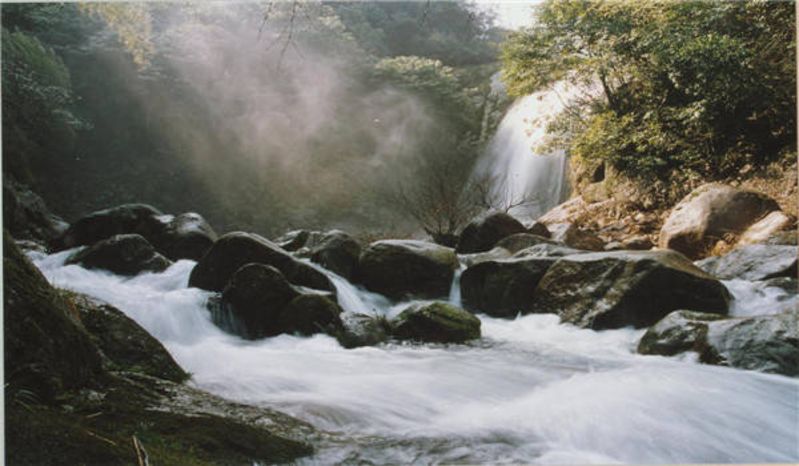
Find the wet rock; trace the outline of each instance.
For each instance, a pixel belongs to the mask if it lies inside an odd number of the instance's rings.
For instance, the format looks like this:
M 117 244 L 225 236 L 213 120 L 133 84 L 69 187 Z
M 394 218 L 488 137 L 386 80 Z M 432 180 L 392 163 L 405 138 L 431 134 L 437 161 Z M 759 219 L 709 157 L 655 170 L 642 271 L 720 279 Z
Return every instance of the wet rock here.
M 211 247 L 217 239 L 217 234 L 201 215 L 194 213 L 185 213 L 172 218 L 165 226 L 163 232 L 153 235 L 154 246 L 167 257 L 172 260 L 188 259 L 196 261 L 200 260 Z
M 496 245 L 497 247 L 502 248 L 514 254 L 524 249 L 541 244 L 556 244 L 558 243 L 546 237 L 529 233 L 519 233 L 507 237 L 499 241 Z
M 334 335 L 342 329 L 343 325 L 340 315 L 343 311 L 333 299 L 322 294 L 310 293 L 300 295 L 295 298 L 282 310 L 278 319 L 278 324 L 282 333 L 306 335 L 312 335 L 318 333 L 325 333 Z
M 3 177 L 3 225 L 17 240 L 30 240 L 40 242 L 44 244 L 63 234 L 70 226 L 60 218 L 49 211 L 42 199 L 25 185 L 17 182 L 9 177 Z
M 328 291 L 334 291 L 335 287 L 324 273 L 307 264 L 302 262 L 263 237 L 253 234 L 241 232 L 235 232 L 226 234 L 219 238 L 192 270 L 189 281 L 189 286 L 214 291 L 222 291 L 234 273 L 245 264 L 252 263 L 258 263 L 275 267 L 293 284 Z
M 740 279 L 754 281 L 783 276 L 797 276 L 797 253 L 799 249 L 794 246 L 778 246 L 755 244 L 738 248 L 723 256 L 711 257 L 697 262 L 696 265 L 705 271 L 723 280 Z
M 88 246 L 116 235 L 127 234 L 138 234 L 146 238 L 152 238 L 163 231 L 171 217 L 165 216 L 158 210 L 151 206 L 144 204 L 127 204 L 95 212 L 80 219 L 73 224 L 59 237 L 51 243 L 53 250 L 61 250 L 73 248 L 79 246 Z
M 737 245 L 742 246 L 750 244 L 764 243 L 774 236 L 782 231 L 789 229 L 794 225 L 795 220 L 788 215 L 781 211 L 773 211 L 758 221 L 747 228 L 741 235 L 738 241 Z
M 460 282 L 461 294 L 464 306 L 473 312 L 484 313 L 497 317 L 513 317 L 520 313 L 527 313 L 533 311 L 534 293 L 537 285 L 550 266 L 555 262 L 556 258 L 513 258 L 503 260 L 487 261 L 468 267 L 462 274 Z
M 638 353 L 669 356 L 678 354 L 687 351 L 702 351 L 709 323 L 726 317 L 716 314 L 678 310 L 669 314 L 647 330 L 641 339 L 637 348 Z
M 148 333 L 138 324 L 115 307 L 84 295 L 66 293 L 66 299 L 76 307 L 82 323 L 91 336 L 93 341 L 110 361 L 108 369 L 138 372 L 169 381 L 182 382 L 189 378 L 188 374 L 179 366 L 160 342 Z
M 700 356 L 700 360 L 706 363 L 726 365 L 731 367 L 792 376 L 799 376 L 799 313 L 794 310 L 785 313 L 719 321 L 709 326 L 706 338 L 706 347 Z
M 461 343 L 471 340 L 480 338 L 480 330 L 481 324 L 480 320 L 468 312 L 450 304 L 441 302 L 421 304 L 413 305 L 402 312 L 393 323 L 393 336 L 402 340 L 408 340 L 437 343 Z
M 156 251 L 154 247 L 143 237 L 137 234 L 125 234 L 112 236 L 78 252 L 70 257 L 67 261 L 68 264 L 77 264 L 90 269 L 103 269 L 119 275 L 136 275 L 143 272 L 162 272 L 170 266 L 171 262 Z
M 726 288 L 717 280 L 692 264 L 688 259 L 675 251 L 618 251 L 580 254 L 567 256 L 557 260 L 548 270 L 538 283 L 532 312 L 542 313 L 551 312 L 559 314 L 562 321 L 584 327 L 596 329 L 618 328 L 627 326 L 642 327 L 650 326 L 674 310 L 683 309 L 723 314 L 727 314 L 730 295 Z
M 660 232 L 659 243 L 660 248 L 669 248 L 680 252 L 693 259 L 698 259 L 718 241 L 729 235 L 739 235 L 750 226 L 771 212 L 779 209 L 777 202 L 762 193 L 742 190 L 719 184 L 707 184 L 698 188 L 687 196 L 671 211 Z
M 324 236 L 311 248 L 310 255 L 312 261 L 333 272 L 349 280 L 351 279 L 357 268 L 361 251 L 361 246 L 357 241 L 345 232 L 337 230 L 333 230 L 324 234 Z
M 253 339 L 277 335 L 283 332 L 279 320 L 282 311 L 292 300 L 301 295 L 299 291 L 289 283 L 287 279 L 277 268 L 263 264 L 251 263 L 243 266 L 234 273 L 222 294 L 222 304 L 228 309 L 238 322 L 231 330 L 247 338 Z
M 457 252 L 462 254 L 482 252 L 492 249 L 500 240 L 514 234 L 526 232 L 526 228 L 517 219 L 503 212 L 489 212 L 474 219 L 465 227 L 461 233 L 456 250 Z
M 519 251 L 512 257 L 517 258 L 551 258 L 562 257 L 577 254 L 586 253 L 587 251 L 571 248 L 563 245 L 542 243 Z
M 794 296 L 799 294 L 799 282 L 796 278 L 792 277 L 778 277 L 770 279 L 764 281 L 764 286 L 767 287 L 777 288 L 781 289 L 789 294 L 789 296 Z
M 567 224 L 558 224 L 549 226 L 552 233 L 552 239 L 573 248 L 591 251 L 603 251 L 605 246 L 604 242 L 595 234 L 580 228 L 575 224 L 569 223 Z
M 294 230 L 286 233 L 274 240 L 274 243 L 286 251 L 294 252 L 304 247 L 309 240 L 312 234 L 319 233 L 306 230 Z
M 410 240 L 384 240 L 373 243 L 365 249 L 361 256 L 357 276 L 357 280 L 370 290 L 394 299 L 401 299 L 413 297 L 431 299 L 448 296 L 455 271 L 459 266 L 457 257 L 453 249 L 427 242 Z
M 577 222 L 589 206 L 581 196 L 577 196 L 555 207 L 537 219 L 537 221 L 549 227 L 551 225 L 573 223 Z
M 799 313 L 795 310 L 778 314 L 739 318 L 723 318 L 709 314 L 678 311 L 670 314 L 647 331 L 639 343 L 638 352 L 644 354 L 675 355 L 685 351 L 693 351 L 697 353 L 701 362 L 738 368 L 794 376 L 799 375 Z

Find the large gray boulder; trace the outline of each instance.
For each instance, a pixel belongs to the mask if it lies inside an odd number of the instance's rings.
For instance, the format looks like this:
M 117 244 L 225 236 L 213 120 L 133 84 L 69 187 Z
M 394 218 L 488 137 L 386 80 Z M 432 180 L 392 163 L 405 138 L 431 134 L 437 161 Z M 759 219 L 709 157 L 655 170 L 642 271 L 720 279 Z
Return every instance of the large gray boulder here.
M 241 232 L 235 232 L 226 234 L 219 238 L 192 270 L 189 281 L 189 286 L 214 291 L 222 291 L 235 272 L 244 265 L 250 263 L 258 263 L 275 267 L 293 284 L 323 290 L 334 291 L 335 287 L 326 275 L 312 266 L 301 261 L 263 237 L 253 234 Z
M 497 317 L 513 317 L 520 313 L 527 313 L 533 311 L 534 295 L 537 285 L 548 269 L 557 259 L 553 257 L 537 257 L 528 258 L 522 257 L 499 260 L 484 261 L 469 267 L 463 272 L 460 282 L 461 294 L 464 307 L 476 313 L 484 313 Z
M 765 372 L 776 373 L 791 376 L 799 376 L 799 313 L 795 310 L 779 314 L 759 316 L 719 321 L 709 325 L 706 337 L 707 346 L 700 357 L 703 362 Z
M 427 242 L 411 240 L 382 240 L 371 244 L 361 254 L 357 276 L 357 280 L 370 290 L 384 295 L 392 299 L 418 298 L 433 299 L 448 296 L 452 283 L 455 271 L 459 266 L 457 256 L 453 249 Z
M 739 279 L 754 281 L 786 276 L 797 276 L 797 254 L 799 250 L 796 246 L 788 246 L 753 244 L 738 248 L 723 256 L 711 257 L 697 262 L 696 266 L 722 280 Z
M 396 339 L 438 343 L 461 343 L 481 337 L 480 329 L 481 325 L 480 320 L 470 313 L 451 304 L 440 302 L 433 303 L 419 304 L 412 305 L 401 313 L 392 324 L 392 334 Z
M 693 259 L 699 259 L 720 240 L 739 235 L 752 225 L 771 212 L 780 209 L 776 201 L 761 193 L 743 190 L 720 184 L 711 183 L 701 186 L 689 194 L 671 211 L 660 232 L 659 247 L 678 251 Z
M 688 351 L 702 352 L 705 338 L 709 323 L 726 317 L 722 315 L 700 312 L 677 310 L 669 314 L 647 330 L 639 342 L 637 349 L 640 354 L 661 355 L 669 356 Z
M 157 252 L 153 246 L 143 237 L 137 234 L 127 234 L 123 235 L 116 235 L 92 245 L 74 254 L 67 260 L 67 264 L 77 264 L 90 269 L 103 269 L 119 275 L 136 275 L 143 272 L 161 272 L 167 269 L 171 264 L 169 260 Z
M 523 233 L 527 231 L 523 224 L 513 217 L 506 213 L 500 212 L 488 212 L 473 219 L 461 232 L 456 251 L 461 254 L 482 252 L 491 250 L 500 240 L 514 234 Z
M 684 309 L 723 314 L 727 314 L 730 295 L 726 288 L 716 279 L 695 266 L 684 256 L 676 252 L 662 250 L 658 251 L 619 251 L 579 254 L 562 257 L 552 265 L 538 283 L 532 313 L 558 313 L 562 321 L 593 329 L 603 329 L 630 326 L 638 328 L 652 325 L 673 310 Z
M 799 313 L 795 310 L 779 314 L 739 318 L 724 318 L 711 314 L 677 311 L 670 314 L 647 331 L 639 343 L 638 352 L 644 354 L 674 355 L 687 351 L 695 351 L 702 363 L 714 364 L 793 376 L 799 375 Z
M 555 224 L 548 226 L 552 234 L 551 238 L 556 241 L 572 248 L 591 251 L 603 251 L 605 248 L 605 244 L 596 234 L 584 229 L 573 223 L 567 223 L 563 224 Z

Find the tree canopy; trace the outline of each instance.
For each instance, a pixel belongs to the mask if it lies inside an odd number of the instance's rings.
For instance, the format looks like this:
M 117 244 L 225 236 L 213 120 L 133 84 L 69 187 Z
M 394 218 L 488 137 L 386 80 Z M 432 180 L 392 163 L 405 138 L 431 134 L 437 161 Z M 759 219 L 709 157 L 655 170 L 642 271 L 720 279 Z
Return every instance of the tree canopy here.
M 695 175 L 707 178 L 728 176 L 745 165 L 769 163 L 786 150 L 795 149 L 796 99 L 795 11 L 793 2 L 712 2 L 547 0 L 538 8 L 535 26 L 511 35 L 503 47 L 503 76 L 512 95 L 524 95 L 564 80 L 595 89 L 592 98 L 579 100 L 562 118 L 569 120 L 552 126 L 560 131 L 560 141 L 574 156 L 604 160 L 632 177 L 647 179 L 668 179 L 675 175 Z

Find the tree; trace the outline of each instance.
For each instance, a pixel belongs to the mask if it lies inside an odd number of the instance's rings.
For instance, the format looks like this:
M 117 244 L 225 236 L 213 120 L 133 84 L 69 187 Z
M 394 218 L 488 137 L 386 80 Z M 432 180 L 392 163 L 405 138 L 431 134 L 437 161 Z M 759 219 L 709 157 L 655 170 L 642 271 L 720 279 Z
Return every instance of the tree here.
M 794 9 L 793 3 L 753 1 L 745 2 L 599 2 L 584 0 L 547 0 L 538 9 L 536 27 L 512 35 L 503 48 L 503 74 L 510 92 L 518 96 L 538 90 L 564 79 L 579 85 L 593 85 L 599 89 L 594 98 L 581 100 L 563 116 L 570 124 L 561 121 L 551 127 L 560 131 L 560 143 L 577 157 L 605 160 L 630 177 L 647 180 L 693 175 L 709 178 L 728 177 L 747 163 L 766 164 L 786 150 L 795 150 L 796 96 Z

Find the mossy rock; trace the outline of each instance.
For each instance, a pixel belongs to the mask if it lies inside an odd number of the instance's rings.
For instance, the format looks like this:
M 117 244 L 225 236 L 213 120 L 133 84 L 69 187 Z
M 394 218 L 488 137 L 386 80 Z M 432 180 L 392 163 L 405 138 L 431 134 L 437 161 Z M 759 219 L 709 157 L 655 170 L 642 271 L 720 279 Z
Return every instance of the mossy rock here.
M 461 343 L 480 338 L 481 321 L 470 313 L 453 305 L 442 302 L 434 302 L 427 304 L 416 304 L 403 311 L 393 323 L 392 335 L 398 339 L 437 343 Z
M 4 305 L 5 377 L 6 383 L 14 389 L 22 389 L 32 392 L 39 400 L 52 401 L 62 390 L 89 385 L 102 373 L 101 355 L 81 323 L 78 313 L 62 295 L 49 284 L 45 278 L 21 252 L 8 233 L 4 231 L 4 286 L 3 301 Z

